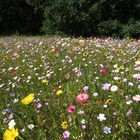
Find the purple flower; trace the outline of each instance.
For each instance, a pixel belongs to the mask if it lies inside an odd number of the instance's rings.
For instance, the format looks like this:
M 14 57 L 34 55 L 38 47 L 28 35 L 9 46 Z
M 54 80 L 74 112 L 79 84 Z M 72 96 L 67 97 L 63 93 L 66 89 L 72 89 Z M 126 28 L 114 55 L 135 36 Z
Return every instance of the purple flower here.
M 82 125 L 82 129 L 86 129 L 86 125 Z
M 104 133 L 107 134 L 111 133 L 111 128 L 107 127 L 104 127 Z
M 130 110 L 128 110 L 127 115 L 131 115 L 133 112 Z
M 69 138 L 70 134 L 70 132 L 66 131 L 64 131 L 63 134 L 63 138 L 65 139 Z
M 13 114 L 10 114 L 8 118 L 11 119 L 13 118 Z
M 108 91 L 111 85 L 112 84 L 106 83 L 102 85 L 102 89 L 106 91 Z
M 123 82 L 127 82 L 127 78 L 125 78 L 124 77 Z

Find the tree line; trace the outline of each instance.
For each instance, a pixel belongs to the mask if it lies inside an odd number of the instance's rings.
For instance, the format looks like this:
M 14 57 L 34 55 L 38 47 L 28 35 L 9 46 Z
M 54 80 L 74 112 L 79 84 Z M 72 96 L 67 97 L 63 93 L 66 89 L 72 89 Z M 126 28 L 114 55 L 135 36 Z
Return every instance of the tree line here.
M 17 32 L 20 34 L 64 34 L 78 36 L 97 36 L 104 37 L 108 36 L 117 37 L 128 37 L 126 36 L 138 38 L 140 37 L 140 0 L 81 0 L 0 0 L 0 34 L 12 34 Z

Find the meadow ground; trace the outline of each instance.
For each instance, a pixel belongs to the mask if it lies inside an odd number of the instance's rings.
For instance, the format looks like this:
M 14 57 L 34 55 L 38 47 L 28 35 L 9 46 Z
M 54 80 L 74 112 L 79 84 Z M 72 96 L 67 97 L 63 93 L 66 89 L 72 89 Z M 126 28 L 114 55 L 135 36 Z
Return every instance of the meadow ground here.
M 140 73 L 140 40 L 128 39 L 123 39 L 123 40 L 107 38 L 106 39 L 92 38 L 85 39 L 79 38 L 63 38 L 55 36 L 56 37 L 1 37 L 0 40 L 0 139 L 7 140 L 61 140 L 65 139 L 74 140 L 136 140 L 140 139 Z

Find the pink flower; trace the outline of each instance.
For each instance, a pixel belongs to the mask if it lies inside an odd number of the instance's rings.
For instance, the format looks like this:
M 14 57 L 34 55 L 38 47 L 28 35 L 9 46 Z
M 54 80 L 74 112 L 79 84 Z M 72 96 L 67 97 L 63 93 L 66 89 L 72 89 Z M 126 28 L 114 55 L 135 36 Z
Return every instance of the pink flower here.
M 15 50 L 13 53 L 12 51 L 12 56 L 16 57 L 18 54 Z
M 133 77 L 134 78 L 138 80 L 140 80 L 140 74 L 134 74 Z
M 78 49 L 75 47 L 73 47 L 72 50 L 74 52 L 76 52 Z
M 139 102 L 140 100 L 140 95 L 136 95 L 132 97 L 133 100 L 137 102 Z
M 137 66 L 135 69 L 135 70 L 140 71 L 140 66 Z
M 75 105 L 71 105 L 73 104 L 69 105 L 67 108 L 67 111 L 70 113 L 75 111 L 76 108 Z
M 76 97 L 76 101 L 79 103 L 83 103 L 88 102 L 86 101 L 90 98 L 89 97 L 88 93 L 84 92 L 80 94 Z
M 65 139 L 69 138 L 70 134 L 70 132 L 66 131 L 64 131 L 63 134 L 63 138 Z
M 17 72 L 15 71 L 19 68 L 17 67 L 11 67 L 7 70 L 10 72 Z
M 110 88 L 111 84 L 107 83 L 106 83 L 102 85 L 102 89 L 106 91 L 108 91 Z
M 36 102 L 35 105 L 37 109 L 38 109 L 42 107 L 42 104 L 38 102 Z

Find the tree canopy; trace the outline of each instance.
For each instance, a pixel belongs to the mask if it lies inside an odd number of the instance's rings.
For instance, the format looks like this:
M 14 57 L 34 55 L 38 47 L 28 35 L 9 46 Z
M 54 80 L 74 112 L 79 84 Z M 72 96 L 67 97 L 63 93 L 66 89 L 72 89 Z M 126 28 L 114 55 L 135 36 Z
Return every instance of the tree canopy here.
M 49 34 L 64 33 L 68 35 L 83 36 L 105 36 L 122 37 L 129 36 L 136 37 L 140 37 L 140 0 L 116 0 L 118 1 L 110 0 L 25 0 L 18 0 L 20 1 L 12 0 L 1 0 L 0 3 L 0 32 L 10 32 L 17 31 L 23 33 L 38 33 L 43 32 L 41 33 Z

